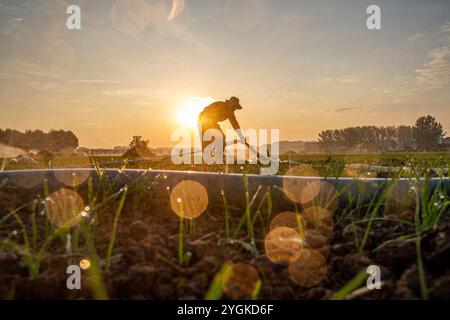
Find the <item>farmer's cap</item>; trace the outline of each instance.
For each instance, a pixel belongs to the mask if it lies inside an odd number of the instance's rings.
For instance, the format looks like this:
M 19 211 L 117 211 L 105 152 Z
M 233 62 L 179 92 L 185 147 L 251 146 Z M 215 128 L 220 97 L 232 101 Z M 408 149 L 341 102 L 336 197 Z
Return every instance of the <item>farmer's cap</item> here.
M 242 106 L 241 106 L 238 98 L 233 96 L 234 97 L 231 97 L 228 101 L 232 103 L 236 108 L 237 109 L 239 110 L 242 109 Z

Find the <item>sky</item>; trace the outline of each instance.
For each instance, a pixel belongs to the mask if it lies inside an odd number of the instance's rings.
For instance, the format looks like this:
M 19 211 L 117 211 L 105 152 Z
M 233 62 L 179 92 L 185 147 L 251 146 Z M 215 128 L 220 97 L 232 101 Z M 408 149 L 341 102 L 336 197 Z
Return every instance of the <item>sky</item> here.
M 150 140 L 150 146 L 171 146 L 171 133 L 181 126 L 179 116 L 188 101 L 224 100 L 232 96 L 239 97 L 244 108 L 235 114 L 243 128 L 280 129 L 281 140 L 316 140 L 320 131 L 351 126 L 412 124 L 419 116 L 431 114 L 450 132 L 450 1 L 446 0 L 340 0 L 77 0 L 0 0 L 0 128 L 31 129 L 64 129 L 73 131 L 84 147 L 111 147 L 127 144 L 134 134 Z M 366 8 L 373 3 L 381 7 L 381 30 L 368 30 Z M 66 8 L 77 4 L 81 10 L 81 30 L 68 30 Z

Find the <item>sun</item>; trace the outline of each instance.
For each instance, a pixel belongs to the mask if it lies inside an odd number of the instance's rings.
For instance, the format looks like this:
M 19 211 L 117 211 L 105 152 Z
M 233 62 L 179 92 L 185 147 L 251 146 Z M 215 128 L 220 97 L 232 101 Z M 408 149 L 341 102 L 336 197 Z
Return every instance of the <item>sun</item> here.
M 197 128 L 198 117 L 200 113 L 203 109 L 214 101 L 214 99 L 210 97 L 194 97 L 184 100 L 179 106 L 177 112 L 177 122 L 182 126 L 186 128 L 190 128 L 192 129 Z

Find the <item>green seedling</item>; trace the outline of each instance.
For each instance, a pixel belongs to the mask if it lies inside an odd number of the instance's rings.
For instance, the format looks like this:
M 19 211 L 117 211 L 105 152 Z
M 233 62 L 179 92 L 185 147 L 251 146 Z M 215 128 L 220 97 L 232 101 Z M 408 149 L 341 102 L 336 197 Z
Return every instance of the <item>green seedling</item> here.
M 352 292 L 358 288 L 365 282 L 369 275 L 366 271 L 367 270 L 363 270 L 359 273 L 346 284 L 337 292 L 332 296 L 331 300 L 343 300 Z
M 212 283 L 211 283 L 206 295 L 205 296 L 205 300 L 218 300 L 222 298 L 223 294 L 224 279 L 224 275 L 228 274 L 231 270 L 232 266 L 232 264 L 228 262 L 223 265 L 222 265 L 221 269 L 217 272 L 213 279 Z
M 102 275 L 100 266 L 97 261 L 96 259 L 91 259 L 91 264 L 88 270 L 88 281 L 93 294 L 94 299 L 99 300 L 108 300 L 109 298 L 105 284 Z
M 224 204 L 225 212 L 225 228 L 226 238 L 229 239 L 230 239 L 230 235 L 229 220 L 229 210 L 228 205 L 225 194 L 224 190 L 222 188 L 221 193 Z
M 179 209 L 181 214 L 179 218 L 179 227 L 178 248 L 178 261 L 181 266 L 188 266 L 192 257 L 192 253 L 190 252 L 184 252 L 184 248 L 185 230 L 184 232 L 185 226 L 185 222 L 183 218 L 184 209 L 184 205 L 181 199 L 178 199 Z M 192 218 L 190 222 L 192 223 Z
M 238 224 L 233 234 L 233 239 L 237 239 L 238 236 L 240 231 L 244 224 L 245 223 L 247 227 L 247 235 L 250 237 L 252 245 L 254 244 L 254 232 L 251 214 L 251 208 L 256 200 L 258 195 L 262 188 L 262 187 L 263 186 L 259 185 L 256 191 L 251 200 L 249 199 L 248 182 L 247 177 L 244 176 L 244 184 L 246 192 L 245 196 L 246 198 L 246 205 L 245 209 L 244 214 Z
M 68 228 L 60 228 L 54 229 L 52 233 L 44 239 L 43 245 L 38 246 L 37 243 L 37 234 L 32 236 L 31 242 L 30 239 L 29 234 L 25 224 L 17 211 L 13 211 L 13 215 L 21 228 L 23 244 L 21 244 L 8 240 L 3 240 L 0 242 L 0 246 L 17 252 L 22 258 L 22 262 L 28 269 L 30 278 L 35 278 L 39 274 L 40 268 L 44 253 L 50 244 L 56 239 L 64 236 L 68 232 Z M 33 237 L 36 237 L 36 241 L 35 241 Z M 35 228 L 32 225 L 32 230 Z M 36 231 L 32 231 L 33 234 Z
M 258 300 L 259 298 L 260 291 L 262 286 L 262 281 L 259 279 L 258 279 L 255 285 L 255 287 L 253 291 L 251 296 L 251 300 Z
M 127 196 L 128 188 L 126 185 L 122 190 L 122 195 L 120 198 L 118 206 L 116 210 L 115 216 L 114 220 L 112 233 L 108 249 L 106 260 L 106 269 L 109 270 L 112 255 L 115 243 L 117 231 L 120 215 L 121 213 Z
M 421 233 L 420 210 L 420 201 L 419 194 L 416 187 L 416 204 L 415 217 L 414 222 L 415 220 L 416 240 L 416 251 L 418 271 L 419 275 L 419 279 L 420 291 L 422 299 L 427 300 L 428 298 L 428 290 L 425 277 L 425 271 L 422 256 L 422 246 L 421 241 L 422 243 Z
M 245 211 L 245 215 L 248 235 L 250 236 L 251 242 L 253 245 L 254 243 L 254 231 L 251 216 L 251 207 L 248 182 L 248 178 L 244 173 L 243 180 L 244 178 L 245 194 L 246 206 Z M 257 195 L 259 191 L 261 186 L 260 187 L 259 185 L 258 190 L 255 194 L 254 198 L 252 200 L 256 198 L 256 193 Z

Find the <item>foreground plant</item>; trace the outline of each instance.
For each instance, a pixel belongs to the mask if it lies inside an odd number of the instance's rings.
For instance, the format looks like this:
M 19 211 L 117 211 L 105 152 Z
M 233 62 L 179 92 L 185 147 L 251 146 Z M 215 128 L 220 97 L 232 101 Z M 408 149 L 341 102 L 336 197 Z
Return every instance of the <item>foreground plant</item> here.
M 13 210 L 10 214 L 5 216 L 6 217 L 13 216 L 20 227 L 20 231 L 14 230 L 13 233 L 15 235 L 22 234 L 22 243 L 8 239 L 4 239 L 0 241 L 0 249 L 5 249 L 15 251 L 22 258 L 22 262 L 27 268 L 31 279 L 35 278 L 39 273 L 42 260 L 46 251 L 52 242 L 56 239 L 65 237 L 69 230 L 68 228 L 55 228 L 39 243 L 36 220 L 36 211 L 41 203 L 38 199 L 35 199 L 31 202 L 32 206 L 32 212 L 30 216 L 31 224 L 31 238 L 25 223 L 19 213 L 20 210 L 29 206 L 29 204 L 22 206 L 17 209 Z
M 221 267 L 214 277 L 212 282 L 205 296 L 205 300 L 218 300 L 222 298 L 223 294 L 224 281 L 225 275 L 229 273 L 232 267 L 232 263 L 228 262 Z
M 120 198 L 116 211 L 114 219 L 112 235 L 111 236 L 110 242 L 108 248 L 106 260 L 106 270 L 109 270 L 112 255 L 116 239 L 117 234 L 117 230 L 120 216 L 121 213 L 127 196 L 128 188 L 126 185 L 125 187 L 121 189 L 122 193 L 122 195 Z
M 331 300 L 343 300 L 347 298 L 350 294 L 360 287 L 365 282 L 369 275 L 366 271 L 367 270 L 363 270 L 359 273 L 353 278 L 348 282 L 338 291 L 331 297 Z

